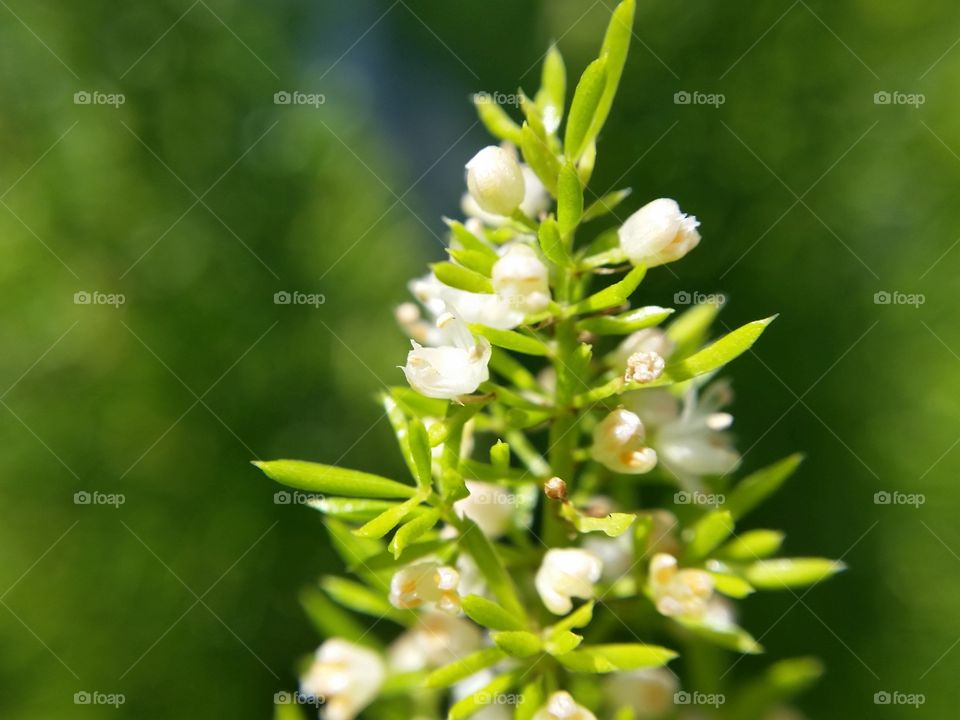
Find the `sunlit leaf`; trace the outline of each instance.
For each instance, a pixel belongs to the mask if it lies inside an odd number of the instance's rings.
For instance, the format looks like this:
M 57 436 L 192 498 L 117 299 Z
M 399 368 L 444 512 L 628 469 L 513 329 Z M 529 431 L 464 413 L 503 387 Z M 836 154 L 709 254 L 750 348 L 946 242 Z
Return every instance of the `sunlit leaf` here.
M 574 672 L 605 673 L 663 666 L 678 655 L 673 651 L 659 646 L 644 644 L 608 644 L 584 647 L 556 658 L 566 668 Z
M 497 647 L 488 647 L 461 658 L 432 672 L 424 681 L 424 687 L 438 689 L 448 687 L 471 675 L 499 662 L 505 658 L 506 654 Z
M 571 161 L 576 162 L 591 139 L 591 130 L 606 84 L 606 76 L 607 57 L 601 57 L 589 64 L 580 79 L 575 90 L 566 126 L 564 141 L 565 156 Z
M 846 569 L 845 563 L 822 558 L 789 558 L 758 561 L 744 568 L 744 577 L 757 589 L 776 590 L 807 586 L 820 582 Z
M 740 519 L 780 488 L 786 479 L 790 477 L 804 458 L 802 454 L 797 453 L 780 460 L 749 475 L 738 483 L 726 498 L 725 506 L 735 518 Z
M 386 478 L 359 471 L 316 463 L 293 460 L 277 460 L 275 461 L 255 461 L 253 464 L 262 470 L 270 478 L 282 484 L 306 491 L 351 497 L 374 498 L 410 498 L 417 492 L 414 488 Z
M 462 599 L 462 604 L 465 614 L 477 623 L 492 630 L 505 631 L 519 631 L 524 629 L 523 623 L 497 603 L 477 595 L 468 595 Z

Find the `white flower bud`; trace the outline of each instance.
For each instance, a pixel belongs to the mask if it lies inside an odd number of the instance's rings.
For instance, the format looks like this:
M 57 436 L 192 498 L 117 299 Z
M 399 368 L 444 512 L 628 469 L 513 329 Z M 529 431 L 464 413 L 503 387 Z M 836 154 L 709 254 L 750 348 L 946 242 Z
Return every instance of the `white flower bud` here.
M 459 516 L 468 518 L 478 525 L 480 529 L 487 537 L 497 538 L 506 533 L 510 526 L 513 516 L 514 504 L 514 497 L 502 487 L 490 483 L 468 480 L 465 483 L 470 495 L 454 503 L 454 509 Z
M 324 717 L 328 720 L 353 720 L 376 696 L 385 678 L 385 669 L 383 661 L 377 653 L 339 638 L 330 638 L 317 649 L 314 661 L 300 680 L 300 690 L 303 695 L 324 700 Z
M 675 200 L 663 198 L 653 201 L 641 208 L 628 218 L 618 232 L 621 248 L 633 264 L 644 264 L 649 267 L 660 265 L 680 259 L 700 243 L 700 236 L 697 230 L 699 224 L 695 217 L 683 214 Z
M 657 352 L 636 352 L 628 358 L 624 379 L 625 383 L 636 383 L 643 384 L 650 383 L 661 375 L 665 367 L 665 360 Z
M 492 271 L 492 283 L 499 298 L 510 306 L 526 314 L 536 313 L 546 309 L 550 301 L 550 291 L 548 281 L 548 269 L 531 247 L 525 244 L 517 242 L 509 245 L 501 257 L 494 265 Z
M 602 572 L 602 561 L 588 551 L 574 548 L 548 549 L 535 577 L 535 586 L 545 607 L 554 614 L 563 615 L 572 611 L 572 597 L 588 599 L 593 596 L 595 583 L 599 580 Z
M 389 659 L 391 668 L 399 672 L 415 672 L 448 664 L 469 654 L 480 647 L 482 638 L 479 630 L 474 624 L 446 613 L 430 612 L 423 615 L 415 625 L 397 638 L 389 648 Z
M 586 708 L 576 703 L 572 696 L 564 691 L 556 691 L 549 697 L 546 704 L 533 715 L 532 720 L 596 720 L 594 714 Z
M 633 717 L 637 720 L 652 720 L 669 715 L 674 709 L 674 694 L 680 688 L 675 674 L 664 668 L 652 668 L 623 673 L 612 673 L 604 683 L 604 694 L 611 707 L 616 708 L 629 707 L 633 709 Z
M 400 609 L 413 609 L 428 604 L 435 605 L 438 609 L 454 614 L 460 611 L 460 597 L 457 590 L 460 579 L 459 574 L 453 567 L 443 566 L 433 561 L 426 561 L 406 566 L 392 576 L 389 598 L 392 605 Z
M 706 618 L 713 596 L 714 583 L 710 574 L 705 571 L 697 569 L 678 569 L 676 557 L 666 554 L 656 554 L 651 561 L 649 577 L 656 608 L 662 615 L 700 622 Z
M 517 209 L 524 200 L 525 190 L 525 183 L 522 171 L 513 153 L 498 146 L 488 146 L 475 155 L 466 165 L 468 190 L 471 196 L 482 210 L 496 215 L 509 216 Z
M 452 344 L 438 347 L 424 347 L 412 340 L 413 349 L 408 353 L 406 364 L 403 368 L 407 381 L 414 390 L 428 397 L 443 399 L 453 399 L 461 395 L 472 393 L 489 378 L 488 365 L 491 353 L 490 343 L 484 338 L 475 338 L 463 322 L 449 313 L 438 318 L 437 326 L 450 337 Z
M 528 217 L 536 219 L 540 217 L 549 210 L 551 201 L 548 191 L 534 171 L 527 164 L 521 164 L 520 168 L 524 179 L 525 189 L 523 201 L 520 205 L 520 210 Z M 474 235 L 483 236 L 484 226 L 495 228 L 502 227 L 508 223 L 509 219 L 501 215 L 492 214 L 481 209 L 470 193 L 464 193 L 461 202 L 461 209 L 468 218 L 465 224 Z
M 657 453 L 651 448 L 645 446 L 645 430 L 642 422 L 636 414 L 622 408 L 612 412 L 598 424 L 594 430 L 591 457 L 613 471 L 628 474 L 643 474 L 653 469 L 657 462 Z
M 475 323 L 498 329 L 512 329 L 523 323 L 525 313 L 512 307 L 495 294 L 472 293 L 448 287 L 439 281 L 433 274 L 429 273 L 423 277 L 413 280 L 409 285 L 411 292 L 433 316 L 438 317 L 451 308 L 465 323 Z M 445 343 L 432 341 L 437 334 L 435 330 L 428 337 L 427 345 L 439 345 Z M 420 338 L 408 330 L 408 334 L 420 343 Z

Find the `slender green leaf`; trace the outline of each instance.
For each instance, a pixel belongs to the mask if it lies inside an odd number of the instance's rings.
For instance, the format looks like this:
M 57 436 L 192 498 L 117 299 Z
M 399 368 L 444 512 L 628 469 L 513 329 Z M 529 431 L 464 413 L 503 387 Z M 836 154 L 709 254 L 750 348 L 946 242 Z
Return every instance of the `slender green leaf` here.
M 624 278 L 572 306 L 566 310 L 566 315 L 570 317 L 576 315 L 596 312 L 623 304 L 637 288 L 645 276 L 646 270 L 645 266 L 639 265 L 630 270 Z
M 584 198 L 580 179 L 574 167 L 568 162 L 562 167 L 558 178 L 557 217 L 559 231 L 562 237 L 567 237 L 574 231 L 579 223 L 583 213 Z
M 613 12 L 601 49 L 601 56 L 607 57 L 606 83 L 593 119 L 592 135 L 596 136 L 602 128 L 608 116 L 617 92 L 629 49 L 635 11 L 635 0 L 623 0 Z
M 609 193 L 599 198 L 587 207 L 583 214 L 582 221 L 584 223 L 604 216 L 610 213 L 625 199 L 631 194 L 632 190 L 628 188 Z
M 432 456 L 430 439 L 423 423 L 418 418 L 412 418 L 409 423 L 409 431 L 410 449 L 415 463 L 415 475 L 419 488 L 428 490 L 432 483 Z
M 404 413 L 421 418 L 428 417 L 436 418 L 445 416 L 450 402 L 446 400 L 425 397 L 408 386 L 393 386 L 389 388 L 391 397 L 395 400 Z
M 544 649 L 550 654 L 555 656 L 567 654 L 577 648 L 582 643 L 583 637 L 570 631 L 552 632 L 547 638 L 544 644 Z
M 601 335 L 626 335 L 650 327 L 656 326 L 669 316 L 675 310 L 656 306 L 646 306 L 611 316 L 598 316 L 579 320 L 577 326 L 578 330 Z
M 749 561 L 765 558 L 777 552 L 780 548 L 784 539 L 784 533 L 779 531 L 758 529 L 746 532 L 732 539 L 717 551 L 716 556 L 722 559 L 732 561 Z
M 546 356 L 549 352 L 548 346 L 541 340 L 532 336 L 511 330 L 502 330 L 478 324 L 470 324 L 470 329 L 473 333 L 487 338 L 492 345 L 524 354 L 539 356 Z
M 775 590 L 806 586 L 818 583 L 846 569 L 843 562 L 821 558 L 789 558 L 757 561 L 744 569 L 744 578 L 758 589 Z
M 462 266 L 486 277 L 491 277 L 493 268 L 497 258 L 475 250 L 448 248 L 447 253 Z
M 520 389 L 538 392 L 542 393 L 543 389 L 533 374 L 509 354 L 497 348 L 493 348 L 489 367 L 496 373 Z
M 397 507 L 398 503 L 387 501 L 353 498 L 331 497 L 324 497 L 309 501 L 308 505 L 327 515 L 341 520 L 355 522 L 366 522 L 392 508 Z
M 710 571 L 710 574 L 713 579 L 715 589 L 722 594 L 731 597 L 739 599 L 745 598 L 756 591 L 747 581 L 737 575 L 725 573 Z
M 509 443 L 508 444 L 499 439 L 490 449 L 490 463 L 495 470 L 502 472 L 509 471 L 511 459 Z
M 438 689 L 448 687 L 504 659 L 507 655 L 497 647 L 488 647 L 461 658 L 432 672 L 424 681 L 425 688 Z
M 548 130 L 552 132 L 559 126 L 564 111 L 566 98 L 566 70 L 562 56 L 555 44 L 552 44 L 547 52 L 542 70 L 541 86 L 536 96 L 536 101 Z
M 576 628 L 586 627 L 591 621 L 593 616 L 594 601 L 590 600 L 577 608 L 565 617 L 551 627 L 551 634 L 561 634 Z
M 758 654 L 764 651 L 763 647 L 757 642 L 749 632 L 735 625 L 724 628 L 720 628 L 678 619 L 678 622 L 698 636 L 716 645 L 738 652 L 746 654 Z
M 462 518 L 460 522 L 460 543 L 469 553 L 483 574 L 492 592 L 502 606 L 509 612 L 515 615 L 521 622 L 525 622 L 526 615 L 523 605 L 520 601 L 512 579 L 499 556 L 489 540 L 474 522 L 468 518 Z
M 503 631 L 494 633 L 492 637 L 495 645 L 512 657 L 525 658 L 541 652 L 543 648 L 540 638 L 532 632 L 520 630 L 521 631 Z
M 559 228 L 556 220 L 551 216 L 546 219 L 541 223 L 538 236 L 541 249 L 545 257 L 555 264 L 561 267 L 567 267 L 570 263 L 570 257 L 563 242 Z
M 520 145 L 520 128 L 494 100 L 492 96 L 486 93 L 479 93 L 473 96 L 473 101 L 480 120 L 490 133 L 496 137 L 510 142 L 516 145 Z
M 729 510 L 735 519 L 741 518 L 778 490 L 797 468 L 803 459 L 803 455 L 798 453 L 780 460 L 749 475 L 738 483 L 726 499 L 725 507 Z
M 355 535 L 366 538 L 381 538 L 389 532 L 408 516 L 422 501 L 422 497 L 416 496 L 400 504 L 392 507 L 354 531 Z
M 447 262 L 438 262 L 430 266 L 438 280 L 447 286 L 475 293 L 490 294 L 494 292 L 491 280 L 486 276 L 462 266 Z
M 666 329 L 666 334 L 673 342 L 675 346 L 674 356 L 679 357 L 686 357 L 694 352 L 703 345 L 708 335 L 710 327 L 722 307 L 721 303 L 709 302 L 695 305 L 682 313 L 673 320 Z
M 545 142 L 547 142 L 547 132 L 545 128 L 543 119 L 540 108 L 529 98 L 521 91 L 519 93 L 521 110 L 527 123 L 535 133 L 539 137 Z
M 461 249 L 484 254 L 491 258 L 495 261 L 498 257 L 496 251 L 483 240 L 477 237 L 460 222 L 444 218 L 444 222 L 448 225 L 453 235 L 453 239 Z
M 255 461 L 253 464 L 262 470 L 270 478 L 285 485 L 307 491 L 343 496 L 369 498 L 410 498 L 417 492 L 414 488 L 389 479 L 359 471 L 315 463 L 295 460 L 277 460 L 275 461 Z
M 417 540 L 425 533 L 434 527 L 439 520 L 441 515 L 439 510 L 432 508 L 407 522 L 398 529 L 391 541 L 388 548 L 395 558 L 399 558 L 409 545 Z
M 490 629 L 500 631 L 519 631 L 524 629 L 523 623 L 517 618 L 495 602 L 476 595 L 468 595 L 462 599 L 462 604 L 465 614 L 478 624 Z
M 346 579 L 334 576 L 326 576 L 321 581 L 321 587 L 331 598 L 341 605 L 360 613 L 377 617 L 385 617 L 404 625 L 408 625 L 416 621 L 417 617 L 415 613 L 394 608 L 385 598 L 382 593 L 376 592 L 365 586 Z
M 522 128 L 521 149 L 523 158 L 543 183 L 552 196 L 556 196 L 560 163 L 556 156 L 543 139 L 539 137 L 526 122 Z
M 578 160 L 592 137 L 590 133 L 606 84 L 606 76 L 607 57 L 601 57 L 594 61 L 586 68 L 577 85 L 572 102 L 566 128 L 564 140 L 564 149 L 567 158 L 574 162 Z
M 687 561 L 695 562 L 704 558 L 730 536 L 734 529 L 734 521 L 730 512 L 726 510 L 713 510 L 703 515 L 691 529 L 690 538 L 685 549 Z
M 545 703 L 546 699 L 543 687 L 543 682 L 541 677 L 537 677 L 523 687 L 521 694 L 521 699 L 518 703 L 514 715 L 514 720 L 532 720 L 537 711 L 541 709 Z
M 659 646 L 644 644 L 609 644 L 584 647 L 556 658 L 562 665 L 573 672 L 597 673 L 605 673 L 663 666 L 678 655 L 671 650 Z

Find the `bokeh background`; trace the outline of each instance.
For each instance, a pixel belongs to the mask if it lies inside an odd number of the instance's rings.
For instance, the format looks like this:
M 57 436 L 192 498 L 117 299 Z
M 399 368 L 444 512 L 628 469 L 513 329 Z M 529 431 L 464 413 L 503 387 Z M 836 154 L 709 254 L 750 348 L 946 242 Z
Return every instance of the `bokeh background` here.
M 5 718 L 268 718 L 274 692 L 294 687 L 293 661 L 316 643 L 296 594 L 331 562 L 315 512 L 274 502 L 274 488 L 247 463 L 251 458 L 303 457 L 391 474 L 401 467 L 372 394 L 396 380 L 405 345 L 390 312 L 424 262 L 442 256 L 443 215 L 457 215 L 463 163 L 488 140 L 474 119 L 469 92 L 534 90 L 544 49 L 555 38 L 576 74 L 594 54 L 614 0 L 475 1 L 165 0 L 139 4 L 2 1 L 0 5 L 0 458 L 0 714 Z M 960 9 L 952 2 L 782 0 L 760 3 L 642 0 L 621 93 L 602 139 L 594 189 L 635 188 L 623 215 L 652 197 L 674 196 L 703 222 L 702 249 L 644 284 L 644 300 L 667 304 L 675 292 L 728 294 L 722 321 L 730 326 L 779 311 L 780 318 L 754 352 L 731 367 L 738 394 L 736 427 L 749 469 L 802 449 L 809 459 L 784 492 L 752 519 L 757 527 L 785 527 L 790 553 L 843 557 L 851 571 L 798 599 L 787 593 L 746 602 L 744 623 L 777 657 L 816 653 L 829 672 L 801 704 L 812 718 L 945 716 L 960 700 L 960 526 L 958 522 L 960 326 L 957 322 L 960 153 Z M 873 705 L 878 691 L 925 694 L 922 708 Z M 121 708 L 74 705 L 74 692 L 124 693 Z M 922 506 L 876 504 L 879 491 L 923 494 Z M 77 492 L 124 496 L 121 506 L 75 504 Z M 77 104 L 75 93 L 123 93 L 123 104 Z M 276 305 L 275 292 L 323 295 L 316 305 Z M 281 91 L 324 95 L 315 105 L 276 105 Z M 79 292 L 124 296 L 113 305 L 74 303 Z M 674 102 L 680 92 L 720 95 L 714 104 Z M 764 661 L 748 659 L 732 671 L 747 677 Z

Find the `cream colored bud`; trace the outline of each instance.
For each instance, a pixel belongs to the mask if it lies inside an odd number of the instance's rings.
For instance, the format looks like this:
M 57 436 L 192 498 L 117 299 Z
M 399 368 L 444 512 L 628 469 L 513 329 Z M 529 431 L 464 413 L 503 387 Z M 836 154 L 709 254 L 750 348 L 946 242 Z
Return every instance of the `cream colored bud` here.
M 594 429 L 591 457 L 615 472 L 630 474 L 643 474 L 653 469 L 657 462 L 657 453 L 651 448 L 645 446 L 645 430 L 642 422 L 637 414 L 621 408 L 608 414 Z
M 567 499 L 567 486 L 565 481 L 558 477 L 553 477 L 544 483 L 544 491 L 546 496 L 551 499 L 565 502 Z
M 557 691 L 550 696 L 545 705 L 534 713 L 532 720 L 596 720 L 594 714 L 586 708 L 576 703 L 572 696 L 566 691 Z
M 300 691 L 305 696 L 324 700 L 324 717 L 328 720 L 353 720 L 377 695 L 383 683 L 386 673 L 383 661 L 377 653 L 339 638 L 331 638 L 323 643 L 318 649 L 312 664 L 300 679 Z
M 705 571 L 696 569 L 678 569 L 676 557 L 665 554 L 657 554 L 651 560 L 649 577 L 656 608 L 662 615 L 694 621 L 702 621 L 706 618 L 713 596 L 714 583 L 710 574 Z
M 537 313 L 547 308 L 551 298 L 548 280 L 548 270 L 535 251 L 527 244 L 516 242 L 507 246 L 502 256 L 492 267 L 492 284 L 499 298 L 510 307 L 526 314 Z
M 460 580 L 459 573 L 451 566 L 441 566 L 438 562 L 427 561 L 406 566 L 394 574 L 392 578 L 389 597 L 391 604 L 400 609 L 413 609 L 428 604 L 434 605 L 445 612 L 456 613 L 460 611 L 460 599 L 457 589 Z
M 649 267 L 660 265 L 680 259 L 696 246 L 701 239 L 697 229 L 699 224 L 695 217 L 684 215 L 675 200 L 662 198 L 649 203 L 630 216 L 618 231 L 621 248 L 633 264 L 644 264 Z
M 535 577 L 535 585 L 542 601 L 549 611 L 558 615 L 564 615 L 572 610 L 572 597 L 587 599 L 593 596 L 595 583 L 599 580 L 602 572 L 602 563 L 599 558 L 587 551 L 574 548 L 561 548 L 548 550 Z
M 522 171 L 513 153 L 498 146 L 488 146 L 475 155 L 466 165 L 468 190 L 472 198 L 483 211 L 502 216 L 510 216 L 524 200 L 525 190 L 525 183 Z
M 655 352 L 636 352 L 628 358 L 624 379 L 625 383 L 633 383 L 646 384 L 655 380 L 662 374 L 665 367 L 665 359 Z

